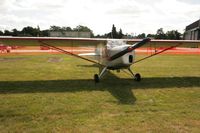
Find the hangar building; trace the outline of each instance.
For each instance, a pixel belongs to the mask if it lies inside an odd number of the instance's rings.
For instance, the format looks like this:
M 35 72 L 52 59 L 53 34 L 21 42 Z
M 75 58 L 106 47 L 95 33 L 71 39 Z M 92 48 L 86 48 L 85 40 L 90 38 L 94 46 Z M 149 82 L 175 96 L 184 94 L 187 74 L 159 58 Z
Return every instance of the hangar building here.
M 76 31 L 50 31 L 50 37 L 75 37 L 86 38 L 90 38 L 91 36 L 91 32 L 82 32 L 78 31 L 80 32 Z
M 187 40 L 200 40 L 200 19 L 187 26 L 186 27 L 184 35 L 184 39 Z

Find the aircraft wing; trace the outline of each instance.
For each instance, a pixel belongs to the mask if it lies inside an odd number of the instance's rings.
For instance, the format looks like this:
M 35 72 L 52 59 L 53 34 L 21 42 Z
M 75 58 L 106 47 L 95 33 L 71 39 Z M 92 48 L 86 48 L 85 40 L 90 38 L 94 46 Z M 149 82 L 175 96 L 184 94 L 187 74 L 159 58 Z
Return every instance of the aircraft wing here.
M 79 51 L 83 50 L 84 51 L 83 47 L 95 49 L 101 45 L 101 46 L 105 46 L 107 41 L 107 39 L 103 39 L 87 38 L 70 38 L 52 37 L 16 37 L 4 36 L 0 36 L 0 44 L 11 46 L 40 46 L 47 47 L 51 49 L 55 50 L 64 54 L 70 55 L 75 57 L 80 58 L 87 61 L 97 64 L 101 66 L 105 66 L 104 65 L 99 63 L 99 62 L 83 57 L 78 55 L 73 48 L 76 47 L 81 47 L 83 48 Z M 66 50 L 60 47 L 66 47 L 71 50 Z
M 100 44 L 106 44 L 107 40 L 105 39 L 86 38 L 70 38 L 52 37 L 12 37 L 0 36 L 0 43 L 11 46 L 37 46 L 41 45 L 42 42 L 50 45 L 57 46 L 71 46 L 75 47 L 82 46 L 94 46 Z
M 200 48 L 200 40 L 160 40 L 154 39 L 156 40 L 151 40 L 151 41 L 147 43 L 149 44 L 142 46 L 144 47 L 148 47 L 150 46 L 159 48 L 160 47 L 174 46 L 178 44 L 180 44 L 179 47 L 183 47 L 196 48 Z M 128 38 L 127 43 L 131 44 L 141 41 L 140 39 L 129 39 Z
M 106 45 L 107 41 L 113 39 L 108 39 L 102 38 L 104 39 L 98 38 L 79 38 L 53 37 L 16 37 L 4 36 L 0 36 L 0 43 L 11 46 L 37 46 L 41 45 L 41 42 L 47 43 L 47 44 L 55 46 L 71 46 L 75 47 L 82 46 L 95 46 L 99 44 L 101 44 Z M 173 46 L 179 44 L 181 44 L 180 47 L 200 47 L 200 40 L 150 40 L 152 41 L 148 42 L 148 45 L 144 45 L 141 47 L 149 47 L 149 45 L 153 46 L 154 47 L 158 47 Z M 141 39 L 123 39 L 129 44 L 133 44 L 137 42 L 141 41 Z
M 200 40 L 151 40 L 151 41 L 139 48 L 143 50 L 146 48 L 146 52 L 147 54 L 141 58 L 137 59 L 134 63 L 134 64 L 147 59 L 152 57 L 156 55 L 158 55 L 164 52 L 167 52 L 171 50 L 171 53 L 178 53 L 177 51 L 182 48 L 186 48 L 183 50 L 188 51 L 189 51 L 188 53 L 192 51 L 196 51 L 193 53 L 197 53 L 200 54 Z M 127 43 L 132 44 L 137 42 L 141 40 L 133 40 L 129 39 L 131 40 L 127 40 Z M 136 52 L 137 54 L 137 49 Z
M 89 59 L 82 57 L 78 55 L 62 49 L 57 46 L 77 47 L 93 47 L 98 48 L 106 45 L 108 40 L 113 40 L 111 39 L 107 39 L 87 38 L 71 38 L 51 37 L 9 37 L 1 36 L 0 39 L 0 43 L 11 46 L 41 46 L 39 45 L 45 46 L 63 53 L 78 57 L 89 61 Z M 139 48 L 150 48 L 154 50 L 154 52 L 151 52 L 151 54 L 143 58 L 136 61 L 135 63 L 139 62 L 143 60 L 154 56 L 162 53 L 168 50 L 172 49 L 176 47 L 198 48 L 200 48 L 200 41 L 198 40 L 151 40 L 151 41 Z M 141 39 L 125 39 L 123 40 L 129 44 L 133 44 L 141 41 Z M 102 65 L 99 63 L 91 60 L 90 62 L 96 63 Z

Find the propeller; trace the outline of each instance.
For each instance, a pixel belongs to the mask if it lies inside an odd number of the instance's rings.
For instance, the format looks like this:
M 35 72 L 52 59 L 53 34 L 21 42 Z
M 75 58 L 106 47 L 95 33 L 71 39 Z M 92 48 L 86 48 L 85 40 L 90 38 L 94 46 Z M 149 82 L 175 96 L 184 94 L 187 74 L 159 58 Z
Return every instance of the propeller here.
M 126 54 L 127 53 L 132 51 L 136 49 L 137 48 L 141 47 L 142 46 L 151 40 L 150 38 L 145 38 L 141 41 L 136 43 L 122 51 L 121 51 L 118 53 L 114 55 L 109 58 L 110 61 L 114 60 Z

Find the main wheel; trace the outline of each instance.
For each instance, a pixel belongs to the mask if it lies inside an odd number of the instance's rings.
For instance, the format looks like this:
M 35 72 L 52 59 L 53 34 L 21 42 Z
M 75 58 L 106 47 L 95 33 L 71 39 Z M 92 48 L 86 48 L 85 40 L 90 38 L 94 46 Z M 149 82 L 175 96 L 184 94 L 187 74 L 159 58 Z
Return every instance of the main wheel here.
M 141 75 L 138 73 L 134 75 L 134 80 L 137 81 L 141 81 Z
M 94 78 L 95 83 L 98 83 L 99 81 L 99 77 L 97 73 L 96 75 L 95 73 Z

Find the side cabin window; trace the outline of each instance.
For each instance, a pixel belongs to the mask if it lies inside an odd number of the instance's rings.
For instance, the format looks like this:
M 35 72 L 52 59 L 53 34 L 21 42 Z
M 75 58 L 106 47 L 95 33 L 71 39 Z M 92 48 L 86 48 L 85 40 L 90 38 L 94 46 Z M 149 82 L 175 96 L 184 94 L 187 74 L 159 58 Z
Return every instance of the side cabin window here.
M 133 61 L 133 55 L 129 55 L 129 63 L 132 63 Z

